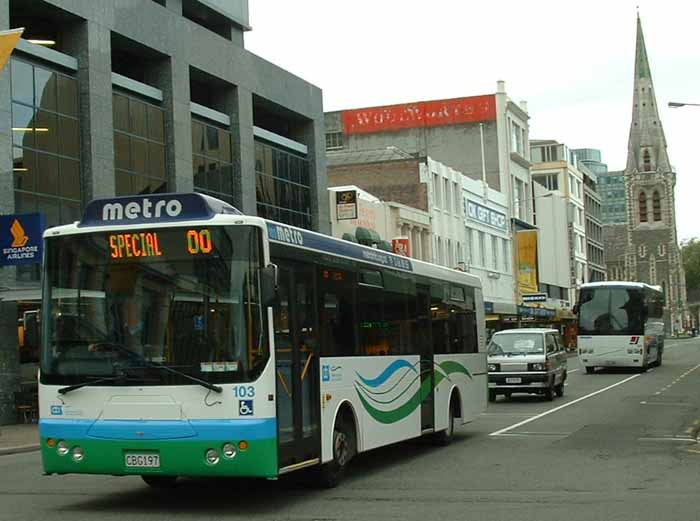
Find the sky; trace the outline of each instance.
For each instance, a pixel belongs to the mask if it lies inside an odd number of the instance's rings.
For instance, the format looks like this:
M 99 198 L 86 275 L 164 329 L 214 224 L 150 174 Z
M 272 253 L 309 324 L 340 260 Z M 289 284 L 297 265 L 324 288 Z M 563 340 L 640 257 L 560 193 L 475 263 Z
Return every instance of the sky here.
M 495 93 L 497 80 L 505 80 L 507 95 L 515 101 L 527 100 L 530 118 L 530 139 L 555 139 L 572 148 L 599 148 L 610 170 L 625 169 L 627 145 L 631 119 L 637 7 L 641 18 L 660 115 L 667 141 L 669 157 L 677 172 L 676 207 L 678 240 L 700 237 L 699 215 L 700 175 L 693 153 L 700 124 L 700 107 L 667 108 L 670 101 L 700 104 L 700 41 L 698 37 L 700 2 L 689 0 L 624 0 L 552 1 L 548 0 L 475 2 L 459 0 L 352 0 L 250 0 L 250 20 L 253 30 L 245 35 L 247 49 L 323 89 L 324 111 Z

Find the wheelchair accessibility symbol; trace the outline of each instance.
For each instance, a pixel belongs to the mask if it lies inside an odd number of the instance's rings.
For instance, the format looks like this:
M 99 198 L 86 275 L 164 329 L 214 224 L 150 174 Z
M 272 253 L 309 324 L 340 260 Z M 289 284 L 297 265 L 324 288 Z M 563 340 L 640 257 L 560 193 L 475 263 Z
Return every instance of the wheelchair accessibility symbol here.
M 239 415 L 242 416 L 253 415 L 254 411 L 253 400 L 239 400 Z

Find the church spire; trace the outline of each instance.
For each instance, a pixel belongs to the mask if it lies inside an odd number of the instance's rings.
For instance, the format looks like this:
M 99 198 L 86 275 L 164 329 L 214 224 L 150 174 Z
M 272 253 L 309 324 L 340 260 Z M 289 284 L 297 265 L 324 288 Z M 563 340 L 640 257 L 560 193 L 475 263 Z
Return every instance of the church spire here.
M 627 167 L 627 172 L 670 172 L 670 166 L 666 150 L 666 141 L 657 108 L 649 61 L 643 34 L 641 20 L 638 13 L 637 23 L 632 124 L 630 130 Z

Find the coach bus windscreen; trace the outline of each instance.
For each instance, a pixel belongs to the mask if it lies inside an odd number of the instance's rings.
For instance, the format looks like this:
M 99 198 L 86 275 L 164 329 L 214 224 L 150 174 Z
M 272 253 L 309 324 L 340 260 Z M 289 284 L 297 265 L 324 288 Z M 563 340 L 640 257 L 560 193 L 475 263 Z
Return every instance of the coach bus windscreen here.
M 72 385 L 100 380 L 104 385 L 172 385 L 193 383 L 178 372 L 212 383 L 250 381 L 259 375 L 269 357 L 259 301 L 259 269 L 261 265 L 261 236 L 258 229 L 244 226 L 222 227 L 200 225 L 71 235 L 47 238 L 44 286 L 44 307 L 43 350 L 41 378 L 45 384 Z
M 643 289 L 618 287 L 601 287 L 599 288 L 585 288 L 581 290 L 578 308 L 579 335 L 643 335 L 646 316 L 646 307 Z

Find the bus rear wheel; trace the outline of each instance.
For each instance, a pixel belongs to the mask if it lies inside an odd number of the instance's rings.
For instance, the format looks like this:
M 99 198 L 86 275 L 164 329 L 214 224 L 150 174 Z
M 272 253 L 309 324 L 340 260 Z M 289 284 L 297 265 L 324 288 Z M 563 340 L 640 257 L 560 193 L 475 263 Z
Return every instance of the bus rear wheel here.
M 162 490 L 169 489 L 174 487 L 176 483 L 177 477 L 173 476 L 164 476 L 142 475 L 141 477 L 144 482 L 152 488 Z
M 341 418 L 337 418 L 333 434 L 333 460 L 320 466 L 320 483 L 323 488 L 333 488 L 337 486 L 344 476 L 348 464 L 356 452 L 355 435 L 354 428 Z

